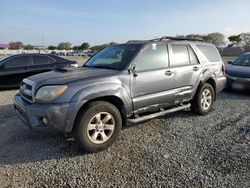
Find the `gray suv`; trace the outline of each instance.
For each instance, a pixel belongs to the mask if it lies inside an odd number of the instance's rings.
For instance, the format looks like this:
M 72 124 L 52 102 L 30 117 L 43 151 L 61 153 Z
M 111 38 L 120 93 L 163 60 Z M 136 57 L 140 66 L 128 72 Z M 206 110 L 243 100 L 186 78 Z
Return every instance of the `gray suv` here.
M 226 81 L 225 74 L 225 68 L 218 51 L 214 45 L 195 39 L 186 38 L 162 37 L 162 38 L 144 41 L 130 41 L 126 43 L 108 47 L 99 52 L 86 62 L 84 66 L 80 68 L 61 68 L 53 71 L 32 76 L 22 81 L 20 88 L 20 93 L 15 96 L 15 101 L 14 106 L 17 114 L 24 123 L 34 130 L 39 131 L 59 132 L 64 134 L 72 133 L 76 140 L 85 151 L 92 152 L 97 152 L 110 146 L 116 139 L 121 129 L 127 122 L 136 123 L 177 111 L 188 109 L 197 114 L 204 115 L 212 110 L 217 93 L 223 89 Z

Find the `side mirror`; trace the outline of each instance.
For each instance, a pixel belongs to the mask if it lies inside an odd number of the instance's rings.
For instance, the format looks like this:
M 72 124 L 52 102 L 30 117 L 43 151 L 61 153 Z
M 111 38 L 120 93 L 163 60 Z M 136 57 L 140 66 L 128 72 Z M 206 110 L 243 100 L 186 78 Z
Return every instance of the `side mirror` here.
M 229 64 L 230 64 L 234 63 L 231 61 L 226 62 Z

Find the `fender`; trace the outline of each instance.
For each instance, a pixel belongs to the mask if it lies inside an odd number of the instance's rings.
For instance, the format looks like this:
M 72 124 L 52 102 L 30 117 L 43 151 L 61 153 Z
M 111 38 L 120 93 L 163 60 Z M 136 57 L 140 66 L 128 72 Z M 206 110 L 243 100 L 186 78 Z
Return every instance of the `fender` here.
M 201 74 L 199 79 L 196 84 L 194 88 L 194 93 L 193 91 L 192 96 L 193 98 L 195 94 L 196 94 L 197 90 L 200 86 L 200 84 L 202 85 L 207 82 L 207 80 L 211 79 L 211 77 L 214 81 L 215 75 L 212 71 L 209 70 L 209 69 L 205 69 L 207 70 L 204 70 L 202 74 Z M 214 83 L 216 84 L 215 80 Z
M 88 101 L 91 100 L 102 97 L 113 96 L 115 96 L 119 98 L 123 103 L 126 109 L 127 113 L 127 115 L 131 114 L 133 110 L 132 101 L 128 92 L 121 84 L 115 83 L 100 83 L 102 84 L 93 85 L 83 88 L 76 93 L 72 98 L 71 101 L 81 102 L 82 103 L 81 101 L 85 101 L 84 104 Z

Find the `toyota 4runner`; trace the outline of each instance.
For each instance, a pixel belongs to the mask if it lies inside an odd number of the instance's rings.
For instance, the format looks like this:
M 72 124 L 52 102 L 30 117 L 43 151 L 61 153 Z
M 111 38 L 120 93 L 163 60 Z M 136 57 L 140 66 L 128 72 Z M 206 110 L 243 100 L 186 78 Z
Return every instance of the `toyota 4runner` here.
M 34 130 L 39 131 L 59 132 L 68 134 L 72 132 L 76 140 L 85 151 L 92 152 L 97 152 L 110 146 L 118 136 L 121 129 L 127 122 L 136 123 L 160 116 L 170 113 L 190 108 L 192 112 L 204 115 L 212 110 L 217 93 L 221 91 L 225 85 L 226 79 L 224 75 L 225 68 L 219 53 L 215 46 L 197 39 L 168 37 L 161 37 L 163 38 L 141 41 L 133 41 L 108 47 L 97 53 L 80 68 L 60 68 L 53 71 L 32 76 L 22 81 L 20 88 L 20 93 L 15 96 L 15 101 L 14 106 L 17 114 L 24 123 Z

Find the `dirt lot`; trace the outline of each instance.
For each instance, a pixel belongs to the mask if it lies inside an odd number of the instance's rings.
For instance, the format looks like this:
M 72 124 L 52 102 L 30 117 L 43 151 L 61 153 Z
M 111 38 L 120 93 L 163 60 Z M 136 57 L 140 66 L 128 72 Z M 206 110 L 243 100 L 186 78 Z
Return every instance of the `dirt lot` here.
M 129 125 L 124 128 L 117 142 L 108 150 L 95 154 L 87 154 L 77 148 L 72 139 L 65 139 L 59 136 L 40 134 L 31 131 L 17 119 L 13 110 L 12 99 L 17 90 L 0 91 L 0 187 L 116 187 L 150 187 L 154 186 L 169 187 L 250 187 L 250 95 L 238 93 L 220 93 L 215 106 L 215 110 L 206 116 L 196 116 L 187 111 L 176 113 L 135 125 Z
M 35 133 L 22 124 L 15 115 L 13 108 L 13 96 L 19 91 L 15 90 L 0 91 L 0 187 L 126 187 L 150 187 L 154 186 L 161 187 L 250 187 L 250 94 L 230 92 L 223 92 L 219 94 L 214 110 L 208 116 L 197 116 L 187 111 L 180 112 L 135 125 L 127 125 L 123 130 L 117 142 L 109 149 L 96 154 L 86 154 L 76 146 L 73 139 L 68 139 L 58 136 Z

